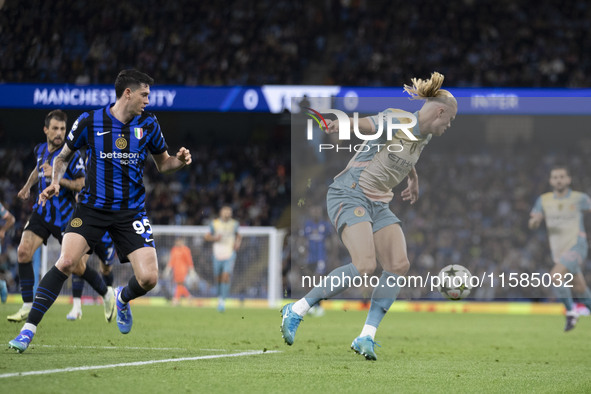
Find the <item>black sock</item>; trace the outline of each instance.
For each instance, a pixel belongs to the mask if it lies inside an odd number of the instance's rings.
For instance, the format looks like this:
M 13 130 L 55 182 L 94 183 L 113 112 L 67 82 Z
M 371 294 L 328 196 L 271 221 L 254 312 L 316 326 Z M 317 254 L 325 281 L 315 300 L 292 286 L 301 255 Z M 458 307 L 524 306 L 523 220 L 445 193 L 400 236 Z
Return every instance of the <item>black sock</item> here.
M 60 271 L 55 265 L 44 276 L 39 283 L 31 311 L 26 322 L 37 326 L 42 319 L 44 315 L 51 306 L 59 294 L 64 282 L 67 280 L 68 276 Z
M 18 263 L 19 278 L 21 291 L 23 302 L 29 303 L 33 302 L 33 291 L 35 278 L 34 277 L 34 271 L 32 262 L 28 262 L 24 263 Z
M 82 278 L 88 282 L 91 286 L 99 295 L 104 296 L 107 292 L 107 288 L 104 282 L 98 272 L 89 266 L 87 266 Z
M 81 298 L 83 292 L 84 286 L 84 280 L 80 277 L 79 276 L 74 274 L 73 276 L 72 274 L 72 293 L 74 298 Z
M 112 271 L 107 274 L 102 274 L 102 277 L 107 287 L 108 286 L 113 286 L 114 276 Z
M 121 299 L 126 303 L 133 299 L 137 298 L 146 294 L 148 291 L 142 288 L 139 284 L 135 276 L 132 276 L 129 281 L 127 286 L 121 291 Z

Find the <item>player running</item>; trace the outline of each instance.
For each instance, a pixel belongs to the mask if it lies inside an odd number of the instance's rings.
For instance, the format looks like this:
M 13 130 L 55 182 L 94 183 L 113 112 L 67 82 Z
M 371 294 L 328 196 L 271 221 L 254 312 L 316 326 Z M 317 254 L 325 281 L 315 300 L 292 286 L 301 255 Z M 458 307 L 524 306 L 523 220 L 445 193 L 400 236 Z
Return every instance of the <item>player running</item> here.
M 418 199 L 419 189 L 415 166 L 423 149 L 433 136 L 442 136 L 457 114 L 457 102 L 449 91 L 441 89 L 444 77 L 435 71 L 429 80 L 412 79 L 413 86 L 404 85 L 404 90 L 415 99 L 426 100 L 421 109 L 413 114 L 417 120 L 417 124 L 409 130 L 417 140 L 412 139 L 400 130 L 389 141 L 385 132 L 376 140 L 372 140 L 369 149 L 361 149 L 349 162 L 346 168 L 336 176 L 327 193 L 327 205 L 329 217 L 352 259 L 351 263 L 329 272 L 326 284 L 333 284 L 332 277 L 338 277 L 339 287 L 317 286 L 297 302 L 288 304 L 282 308 L 281 332 L 286 343 L 292 345 L 300 322 L 309 309 L 321 300 L 336 296 L 350 286 L 355 277 L 372 274 L 379 262 L 383 270 L 377 286 L 373 292 L 367 319 L 360 335 L 354 339 L 351 348 L 369 360 L 376 360 L 375 345 L 376 330 L 400 291 L 396 284 L 398 276 L 405 275 L 409 268 L 405 238 L 400 225 L 400 220 L 389 210 L 389 204 L 393 197 L 392 189 L 408 177 L 408 186 L 400 195 L 412 204 Z M 379 115 L 359 119 L 359 130 L 365 134 L 373 134 L 384 125 L 379 124 Z M 403 111 L 405 117 L 393 118 L 394 122 L 409 123 L 411 114 Z M 329 122 L 327 133 L 338 133 L 338 122 Z M 385 148 L 391 144 L 402 145 L 402 150 L 396 154 Z M 400 110 L 388 109 L 385 114 L 399 112 Z M 381 119 L 386 124 L 386 115 Z
M 74 153 L 71 160 L 58 181 L 61 188 L 54 198 L 45 203 L 37 200 L 33 207 L 33 212 L 25 225 L 17 253 L 20 283 L 23 305 L 16 313 L 7 316 L 7 321 L 18 322 L 26 320 L 33 306 L 33 290 L 35 279 L 32 261 L 35 251 L 52 235 L 61 243 L 63 233 L 74 210 L 75 202 L 75 194 L 81 190 L 85 182 L 85 169 L 83 160 L 78 153 Z M 48 113 L 45 119 L 44 130 L 47 139 L 45 143 L 37 145 L 34 151 L 37 163 L 24 186 L 18 193 L 18 197 L 23 200 L 27 200 L 30 195 L 30 189 L 37 182 L 39 194 L 52 183 L 52 162 L 64 149 L 67 116 L 62 110 L 55 110 Z M 112 289 L 108 289 L 96 271 L 90 267 L 81 266 L 83 270 L 76 272 L 81 276 L 102 296 L 105 309 L 105 319 L 110 322 L 114 309 L 114 293 Z M 80 256 L 84 265 L 89 256 Z
M 116 289 L 117 323 L 121 333 L 126 334 L 130 332 L 133 323 L 129 301 L 144 295 L 158 283 L 158 263 L 151 226 L 145 210 L 145 189 L 143 183 L 143 172 L 148 153 L 152 156 L 160 173 L 174 172 L 191 163 L 190 151 L 183 147 L 173 156 L 168 155 L 167 146 L 156 117 L 143 109 L 149 104 L 150 85 L 154 84 L 151 77 L 136 70 L 122 70 L 115 81 L 116 102 L 104 108 L 84 113 L 75 122 L 68 136 L 66 144 L 54 161 L 52 182 L 40 195 L 39 201 L 42 206 L 52 201 L 52 197 L 60 192 L 60 182 L 68 164 L 78 149 L 85 147 L 88 159 L 88 170 L 86 184 L 80 194 L 78 204 L 64 236 L 60 258 L 41 280 L 30 314 L 19 335 L 8 343 L 10 347 L 20 352 L 26 351 L 44 314 L 52 305 L 69 275 L 75 270 L 81 257 L 89 250 L 95 248 L 106 231 L 111 235 L 122 260 L 126 258 L 130 260 L 134 273 L 127 285 Z
M 575 292 L 581 294 L 581 300 L 587 308 L 591 309 L 591 291 L 587 286 L 581 268 L 582 263 L 586 260 L 588 251 L 587 237 L 583 220 L 583 213 L 591 211 L 591 198 L 585 193 L 574 191 L 570 188 L 572 179 L 567 168 L 563 166 L 554 166 L 550 172 L 549 182 L 553 192 L 544 193 L 538 197 L 530 214 L 529 229 L 537 229 L 543 220 L 545 220 L 554 265 L 551 271 L 556 295 L 565 306 L 566 310 L 566 323 L 564 328 L 565 332 L 573 330 L 579 317 L 573 307 L 573 302 L 571 286 Z M 573 281 L 568 281 L 567 273 L 572 274 Z
M 232 207 L 225 205 L 220 209 L 219 218 L 212 221 L 210 225 L 210 231 L 205 235 L 204 239 L 209 242 L 213 242 L 213 271 L 214 279 L 217 285 L 218 307 L 219 312 L 225 312 L 225 301 L 229 294 L 231 282 L 231 278 L 236 258 L 236 252 L 240 247 L 242 238 L 238 231 L 239 225 L 238 221 L 232 218 Z

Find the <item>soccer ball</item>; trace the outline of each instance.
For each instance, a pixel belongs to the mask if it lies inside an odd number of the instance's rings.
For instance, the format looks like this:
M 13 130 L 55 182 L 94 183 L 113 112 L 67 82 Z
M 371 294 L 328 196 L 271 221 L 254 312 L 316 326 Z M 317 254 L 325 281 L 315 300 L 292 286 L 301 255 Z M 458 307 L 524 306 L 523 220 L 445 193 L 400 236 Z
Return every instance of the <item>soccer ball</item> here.
M 470 283 L 471 274 L 468 269 L 461 265 L 453 264 L 445 267 L 438 273 L 439 281 L 438 290 L 443 296 L 451 300 L 460 300 L 468 296 L 471 290 Z

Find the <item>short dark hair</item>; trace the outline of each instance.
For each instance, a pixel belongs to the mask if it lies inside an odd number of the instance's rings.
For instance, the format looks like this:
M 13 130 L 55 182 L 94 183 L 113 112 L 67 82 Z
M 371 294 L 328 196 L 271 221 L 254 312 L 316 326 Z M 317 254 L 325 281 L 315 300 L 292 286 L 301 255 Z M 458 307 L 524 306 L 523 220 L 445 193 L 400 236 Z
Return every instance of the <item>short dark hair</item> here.
M 118 75 L 116 79 L 115 84 L 116 98 L 120 98 L 127 87 L 131 87 L 136 88 L 144 84 L 151 86 L 154 82 L 153 78 L 146 74 L 134 69 L 128 69 L 126 70 L 122 70 Z
M 556 164 L 551 167 L 550 173 L 555 170 L 565 170 L 568 176 L 570 176 L 570 171 L 567 165 L 563 164 Z
M 48 128 L 52 119 L 56 119 L 58 121 L 63 121 L 67 123 L 67 114 L 61 110 L 57 109 L 58 110 L 53 110 L 49 112 L 46 116 L 44 124 L 46 128 Z

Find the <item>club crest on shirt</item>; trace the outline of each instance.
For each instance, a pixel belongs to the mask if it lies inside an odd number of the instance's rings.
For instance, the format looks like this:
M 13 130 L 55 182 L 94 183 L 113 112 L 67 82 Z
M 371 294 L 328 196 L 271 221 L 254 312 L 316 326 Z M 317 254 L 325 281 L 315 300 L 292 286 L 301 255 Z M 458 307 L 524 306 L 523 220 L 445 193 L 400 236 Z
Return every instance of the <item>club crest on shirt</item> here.
M 71 227 L 72 227 L 76 228 L 81 226 L 83 222 L 82 221 L 80 218 L 74 218 L 70 223 Z
M 116 147 L 120 149 L 122 149 L 126 148 L 127 144 L 126 138 L 120 137 L 115 142 Z
M 357 207 L 356 209 L 355 207 L 354 214 L 355 216 L 360 217 L 364 216 L 365 213 L 365 209 L 362 207 Z

